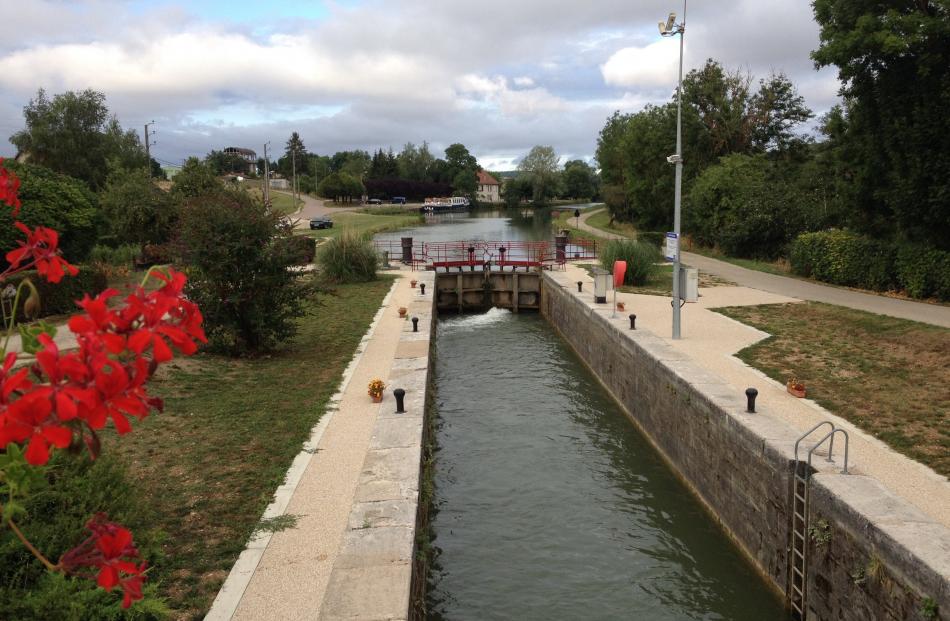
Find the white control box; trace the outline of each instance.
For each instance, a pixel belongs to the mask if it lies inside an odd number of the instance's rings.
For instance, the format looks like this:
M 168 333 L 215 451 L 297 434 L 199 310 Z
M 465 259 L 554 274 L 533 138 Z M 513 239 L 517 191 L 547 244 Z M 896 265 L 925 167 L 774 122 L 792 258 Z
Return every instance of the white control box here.
M 697 302 L 699 297 L 698 290 L 699 273 L 697 268 L 681 268 L 681 299 L 686 302 Z

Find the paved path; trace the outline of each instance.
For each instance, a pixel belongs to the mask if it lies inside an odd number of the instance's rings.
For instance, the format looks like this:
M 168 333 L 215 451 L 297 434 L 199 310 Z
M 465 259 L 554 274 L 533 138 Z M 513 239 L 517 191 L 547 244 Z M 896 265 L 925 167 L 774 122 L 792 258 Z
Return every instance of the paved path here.
M 882 296 L 752 270 L 712 258 L 683 251 L 682 257 L 683 262 L 704 272 L 711 273 L 746 287 L 804 300 L 816 301 L 919 322 L 950 328 L 950 307 Z M 580 217 L 578 228 L 591 234 L 610 239 L 617 239 L 623 236 L 603 231 L 587 224 L 586 220 L 595 212 L 586 212 Z
M 290 218 L 298 221 L 296 228 L 301 229 L 309 229 L 309 220 L 312 218 L 326 216 L 332 216 L 333 214 L 358 210 L 364 206 L 357 202 L 345 207 L 329 207 L 325 201 L 302 193 L 299 197 L 304 204 L 294 213 L 289 215 Z M 290 192 L 283 192 L 271 189 L 272 192 L 284 194 L 290 196 Z
M 377 422 L 394 408 L 389 385 L 382 405 L 370 402 L 365 389 L 372 378 L 382 378 L 393 384 L 393 368 L 398 359 L 411 357 L 398 349 L 409 324 L 398 316 L 397 307 L 404 306 L 419 316 L 432 305 L 409 284 L 411 272 L 401 272 L 344 378 L 343 385 L 333 401 L 339 403 L 336 411 L 329 407 L 300 455 L 296 458 L 265 517 L 287 514 L 298 516 L 295 526 L 275 533 L 258 533 L 241 554 L 206 618 L 211 621 L 277 619 L 396 618 L 389 616 L 336 615 L 332 611 L 344 606 L 381 605 L 383 598 L 379 593 L 364 593 L 357 598 L 332 577 L 340 572 L 341 550 L 345 549 L 347 532 L 374 527 L 380 516 L 367 514 L 354 526 L 351 508 L 360 501 L 359 491 L 372 467 L 365 461 L 379 439 Z M 371 589 L 403 590 L 399 611 L 407 610 L 411 568 L 407 560 L 396 580 L 373 579 L 373 571 L 367 573 Z M 411 465 L 411 479 L 418 481 L 419 457 Z M 406 513 L 410 524 L 414 524 L 416 512 L 414 503 Z M 428 353 L 428 332 L 420 350 Z M 373 550 L 371 545 L 359 551 L 366 557 Z M 348 563 L 344 568 L 352 574 L 354 565 Z M 416 426 L 420 431 L 423 423 L 419 415 Z M 406 554 L 411 558 L 411 535 Z
M 662 338 L 673 348 L 689 356 L 692 361 L 726 381 L 741 395 L 749 386 L 758 388 L 757 410 L 761 416 L 779 420 L 801 433 L 823 420 L 831 420 L 850 434 L 849 461 L 855 473 L 873 476 L 893 493 L 918 508 L 935 521 L 950 528 L 950 483 L 931 469 L 898 453 L 879 440 L 807 399 L 798 399 L 788 394 L 784 386 L 736 358 L 734 353 L 767 337 L 766 333 L 712 311 L 715 307 L 786 303 L 798 301 L 788 297 L 740 286 L 717 286 L 702 289 L 699 303 L 685 305 L 683 312 L 683 339 L 671 340 L 671 311 L 668 297 L 625 293 L 617 293 L 617 301 L 624 301 L 627 307 L 625 313 L 617 313 L 616 321 L 627 324 L 626 314 L 636 313 L 637 329 L 645 329 Z M 592 282 L 587 270 L 569 264 L 566 273 L 551 273 L 572 289 L 574 281 L 586 281 L 585 291 L 591 290 Z M 610 315 L 609 306 L 597 311 Z M 789 437 L 790 444 L 797 438 Z

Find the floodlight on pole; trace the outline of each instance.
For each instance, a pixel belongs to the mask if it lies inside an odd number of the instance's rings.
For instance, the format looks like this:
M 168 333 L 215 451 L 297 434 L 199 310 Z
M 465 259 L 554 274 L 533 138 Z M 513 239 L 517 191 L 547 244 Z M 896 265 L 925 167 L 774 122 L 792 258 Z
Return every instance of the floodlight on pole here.
M 676 25 L 676 13 L 670 13 L 666 23 L 660 22 L 659 27 L 661 36 L 680 36 L 679 74 L 677 92 L 677 120 L 676 153 L 668 157 L 667 161 L 675 165 L 674 222 L 674 234 L 676 242 L 673 270 L 673 298 L 672 339 L 681 339 L 681 316 L 682 296 L 681 269 L 679 241 L 680 235 L 682 184 L 682 84 L 684 39 L 686 16 L 686 0 L 684 0 L 683 21 Z

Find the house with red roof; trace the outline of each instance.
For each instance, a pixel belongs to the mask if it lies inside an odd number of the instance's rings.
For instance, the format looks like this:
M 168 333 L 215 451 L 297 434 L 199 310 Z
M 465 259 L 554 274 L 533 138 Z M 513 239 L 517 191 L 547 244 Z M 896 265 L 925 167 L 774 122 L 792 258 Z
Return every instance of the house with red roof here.
M 491 175 L 483 170 L 479 170 L 477 174 L 477 180 L 476 197 L 479 202 L 495 203 L 501 201 L 500 193 L 501 183 Z

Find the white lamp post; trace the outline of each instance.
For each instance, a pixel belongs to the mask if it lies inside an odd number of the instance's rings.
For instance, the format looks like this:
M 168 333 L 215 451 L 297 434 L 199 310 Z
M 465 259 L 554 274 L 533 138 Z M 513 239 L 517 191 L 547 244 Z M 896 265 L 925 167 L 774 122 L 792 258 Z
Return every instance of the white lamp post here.
M 675 165 L 674 229 L 676 241 L 673 275 L 673 310 L 672 339 L 679 339 L 681 335 L 681 327 L 682 285 L 680 277 L 680 238 L 682 166 L 682 141 L 681 132 L 683 55 L 686 8 L 686 0 L 684 0 L 683 22 L 676 24 L 676 13 L 670 13 L 666 22 L 659 22 L 659 31 L 662 36 L 680 36 L 679 78 L 677 92 L 677 120 L 676 153 L 666 159 Z

